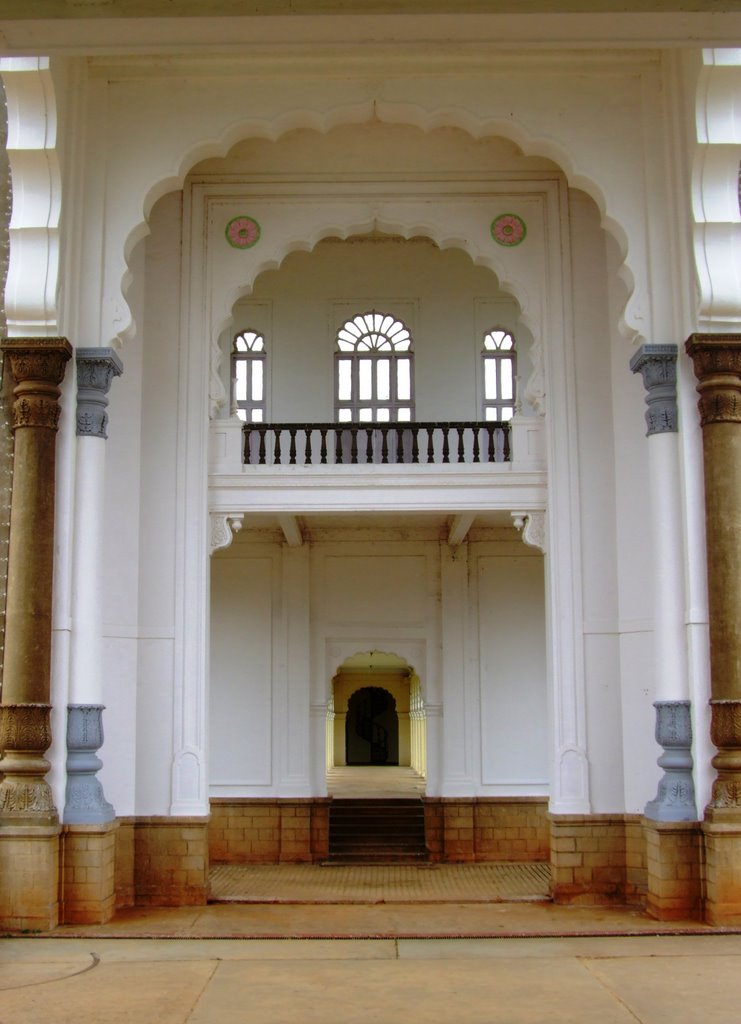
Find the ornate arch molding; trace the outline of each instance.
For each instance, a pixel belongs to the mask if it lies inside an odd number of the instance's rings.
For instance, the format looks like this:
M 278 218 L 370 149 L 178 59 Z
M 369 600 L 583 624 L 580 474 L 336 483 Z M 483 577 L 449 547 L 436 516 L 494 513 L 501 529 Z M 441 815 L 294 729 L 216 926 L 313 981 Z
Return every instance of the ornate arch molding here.
M 12 337 L 54 337 L 60 334 L 57 295 L 59 271 L 59 233 L 62 185 L 57 145 L 57 113 L 55 89 L 49 58 L 39 57 L 1 58 L 0 70 L 6 94 L 8 118 L 7 150 L 11 171 L 13 203 L 9 230 L 10 254 L 5 296 L 8 335 Z
M 376 232 L 404 238 L 423 237 L 430 239 L 441 249 L 457 249 L 466 253 L 474 265 L 485 267 L 495 275 L 502 290 L 513 297 L 519 305 L 521 321 L 534 338 L 530 356 L 533 368 L 525 388 L 525 396 L 533 407 L 542 414 L 545 410 L 545 393 L 543 355 L 544 318 L 538 289 L 530 287 L 523 276 L 498 256 L 493 247 L 488 252 L 472 238 L 472 233 L 451 233 L 439 218 L 419 220 L 415 216 L 394 218 L 381 213 L 381 207 L 387 205 L 370 200 L 363 205 L 377 207 L 364 219 L 326 220 L 324 215 L 300 238 L 298 230 L 289 237 L 280 240 L 272 250 L 268 249 L 246 269 L 238 284 L 232 287 L 215 301 L 211 329 L 209 411 L 213 419 L 228 401 L 220 370 L 223 354 L 218 342 L 221 333 L 230 323 L 232 309 L 237 301 L 250 293 L 257 278 L 266 271 L 278 270 L 291 254 L 297 252 L 312 252 L 324 238 L 348 239 L 353 236 Z
M 324 135 L 336 127 L 374 121 L 390 124 L 405 124 L 428 132 L 438 128 L 458 128 L 476 139 L 499 136 L 513 142 L 526 155 L 542 156 L 552 160 L 562 169 L 570 186 L 582 190 L 594 200 L 600 212 L 602 227 L 616 240 L 623 262 L 618 273 L 626 287 L 627 297 L 620 324 L 623 334 L 638 345 L 645 330 L 645 297 L 638 293 L 636 282 L 643 275 L 635 273 L 629 253 L 629 232 L 613 209 L 620 205 L 615 201 L 608 203 L 608 196 L 595 178 L 577 164 L 567 146 L 545 136 L 532 134 L 517 118 L 483 118 L 463 108 L 451 107 L 428 110 L 419 105 L 369 100 L 361 103 L 335 106 L 325 111 L 295 109 L 281 114 L 270 120 L 252 118 L 233 123 L 212 139 L 185 142 L 186 148 L 177 161 L 178 171 L 173 175 L 171 153 L 149 154 L 149 183 L 142 181 L 141 192 L 119 196 L 120 212 L 114 229 L 121 242 L 109 252 L 118 263 L 107 277 L 112 282 L 118 280 L 124 305 L 122 310 L 113 302 L 115 313 L 107 326 L 111 333 L 111 343 L 124 342 L 135 330 L 126 296 L 132 277 L 128 262 L 135 245 L 149 233 L 148 219 L 155 202 L 169 192 L 183 188 L 188 172 L 199 162 L 207 158 L 224 157 L 237 142 L 249 138 L 277 140 L 290 131 L 306 128 Z M 500 283 L 505 290 L 511 290 L 500 266 Z M 460 244 L 458 239 L 442 240 L 447 246 Z M 319 239 L 302 241 L 311 248 Z M 272 269 L 276 265 L 268 263 L 263 269 Z
M 695 259 L 699 289 L 699 328 L 707 330 L 729 329 L 738 330 L 741 319 L 741 213 L 739 202 L 739 177 L 741 162 L 741 108 L 737 100 L 741 92 L 741 61 L 738 50 L 703 50 L 703 63 L 698 76 L 696 98 L 696 142 L 692 179 Z

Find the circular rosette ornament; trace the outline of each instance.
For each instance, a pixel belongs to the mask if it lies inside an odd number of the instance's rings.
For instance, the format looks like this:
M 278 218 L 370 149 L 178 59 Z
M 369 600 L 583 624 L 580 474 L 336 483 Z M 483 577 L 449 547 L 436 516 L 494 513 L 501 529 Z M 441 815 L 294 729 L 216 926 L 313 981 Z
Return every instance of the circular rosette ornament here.
M 257 220 L 248 216 L 238 216 L 229 221 L 225 230 L 226 239 L 233 248 L 240 249 L 247 249 L 256 245 L 260 238 L 261 229 Z
M 520 244 L 525 238 L 527 231 L 525 223 L 522 218 L 515 214 L 507 213 L 494 218 L 491 225 L 491 234 L 495 242 L 506 247 L 512 247 Z

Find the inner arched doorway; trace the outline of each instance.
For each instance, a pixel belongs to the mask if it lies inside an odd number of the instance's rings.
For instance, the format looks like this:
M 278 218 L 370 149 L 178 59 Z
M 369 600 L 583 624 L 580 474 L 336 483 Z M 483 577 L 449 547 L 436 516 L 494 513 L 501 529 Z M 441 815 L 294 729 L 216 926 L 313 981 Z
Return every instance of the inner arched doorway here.
M 345 660 L 338 670 L 332 682 L 332 694 L 328 704 L 327 723 L 327 773 L 366 772 L 370 769 L 398 769 L 399 787 L 403 788 L 407 777 L 416 780 L 416 789 L 426 776 L 426 723 L 420 681 L 413 669 L 404 659 L 390 653 L 371 651 L 359 653 Z M 390 774 L 384 777 L 391 782 Z

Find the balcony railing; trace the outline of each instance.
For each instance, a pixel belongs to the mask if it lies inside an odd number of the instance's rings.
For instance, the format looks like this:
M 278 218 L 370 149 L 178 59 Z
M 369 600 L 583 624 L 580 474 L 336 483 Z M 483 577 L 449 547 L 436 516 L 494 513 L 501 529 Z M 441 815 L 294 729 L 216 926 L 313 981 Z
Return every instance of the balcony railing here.
M 250 423 L 243 426 L 243 463 L 250 466 L 379 465 L 506 463 L 511 461 L 510 422 L 485 421 L 481 422 L 347 423 Z

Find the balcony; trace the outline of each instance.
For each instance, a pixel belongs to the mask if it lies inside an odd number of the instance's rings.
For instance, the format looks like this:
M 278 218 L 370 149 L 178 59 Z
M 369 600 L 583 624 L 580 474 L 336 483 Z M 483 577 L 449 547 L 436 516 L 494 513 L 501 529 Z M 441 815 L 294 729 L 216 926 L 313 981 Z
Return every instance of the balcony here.
M 493 463 L 506 463 L 511 461 L 511 422 L 485 421 L 486 422 L 338 423 L 301 424 L 293 423 L 264 424 L 258 423 L 245 424 L 243 428 L 243 462 L 249 466 L 316 466 L 402 465 L 406 466 Z
M 210 422 L 209 507 L 213 513 L 242 512 L 249 515 L 379 512 L 422 512 L 449 513 L 545 508 L 546 481 L 542 418 L 517 416 L 507 423 L 471 421 L 396 423 L 286 423 L 246 424 L 235 418 Z

